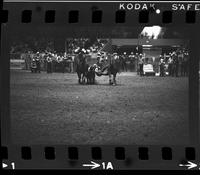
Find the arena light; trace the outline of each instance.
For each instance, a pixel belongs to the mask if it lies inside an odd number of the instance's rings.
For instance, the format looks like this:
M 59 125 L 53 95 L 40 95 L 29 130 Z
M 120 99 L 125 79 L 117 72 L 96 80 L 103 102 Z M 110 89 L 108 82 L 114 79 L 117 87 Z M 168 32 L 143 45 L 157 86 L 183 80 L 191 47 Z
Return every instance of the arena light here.
M 153 26 L 149 27 L 144 27 L 144 28 L 141 33 L 141 35 L 146 37 L 154 39 L 158 39 L 158 38 L 162 31 L 162 27 L 158 26 Z
M 160 9 L 156 9 L 156 13 L 159 14 L 160 14 L 161 10 L 160 12 Z

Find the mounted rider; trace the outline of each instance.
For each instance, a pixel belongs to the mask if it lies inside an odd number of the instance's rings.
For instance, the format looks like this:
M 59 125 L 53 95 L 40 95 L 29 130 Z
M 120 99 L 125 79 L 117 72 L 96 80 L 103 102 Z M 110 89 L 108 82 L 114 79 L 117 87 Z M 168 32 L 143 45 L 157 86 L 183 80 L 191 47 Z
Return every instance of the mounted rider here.
M 111 56 L 113 59 L 114 60 L 118 60 L 119 58 L 119 57 L 116 52 L 112 54 L 106 53 L 105 52 L 99 57 L 97 57 L 97 64 L 96 64 L 98 69 L 95 70 L 96 74 L 99 76 L 104 75 L 108 75 L 108 69 L 111 63 L 111 59 L 112 61 Z
M 98 76 L 104 75 L 108 75 L 108 68 L 110 63 L 109 62 L 108 55 L 104 52 L 100 53 L 98 53 L 97 56 L 97 62 L 95 66 L 96 66 L 96 67 L 95 71 Z
M 46 63 L 47 66 L 47 70 L 46 68 L 47 72 L 48 73 L 52 73 L 52 57 L 51 53 L 48 53 L 46 59 L 47 65 Z

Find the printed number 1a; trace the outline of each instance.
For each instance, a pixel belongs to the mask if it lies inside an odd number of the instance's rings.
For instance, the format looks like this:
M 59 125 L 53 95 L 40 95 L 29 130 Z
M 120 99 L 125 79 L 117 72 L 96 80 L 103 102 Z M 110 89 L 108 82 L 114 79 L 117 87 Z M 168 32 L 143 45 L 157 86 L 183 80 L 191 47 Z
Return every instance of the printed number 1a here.
M 113 169 L 112 163 L 110 162 L 107 163 L 107 166 L 105 162 L 102 162 L 103 169 Z

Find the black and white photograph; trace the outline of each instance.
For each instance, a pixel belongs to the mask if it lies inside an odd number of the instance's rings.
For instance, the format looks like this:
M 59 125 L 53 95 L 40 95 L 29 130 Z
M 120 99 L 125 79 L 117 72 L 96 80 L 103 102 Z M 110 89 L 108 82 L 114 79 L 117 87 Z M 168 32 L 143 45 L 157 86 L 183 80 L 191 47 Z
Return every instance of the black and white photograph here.
M 9 50 L 10 60 L 10 105 L 11 139 L 14 144 L 56 144 L 79 145 L 140 145 L 144 144 L 155 145 L 161 144 L 168 145 L 179 145 L 189 143 L 189 83 L 188 79 L 190 55 L 189 39 L 185 28 L 153 26 L 135 27 L 114 26 L 107 32 L 107 27 L 81 27 L 74 29 L 64 29 L 58 38 L 48 27 L 34 30 L 29 29 L 24 32 L 16 31 L 10 37 L 10 46 Z

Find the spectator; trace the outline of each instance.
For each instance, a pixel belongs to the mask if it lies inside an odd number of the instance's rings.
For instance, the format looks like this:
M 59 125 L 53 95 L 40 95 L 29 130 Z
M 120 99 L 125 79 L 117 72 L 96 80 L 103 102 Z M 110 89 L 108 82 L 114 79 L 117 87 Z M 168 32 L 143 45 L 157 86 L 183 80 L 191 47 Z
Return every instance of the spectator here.
M 143 74 L 143 67 L 144 61 L 142 55 L 140 54 L 138 62 L 139 66 L 139 73 L 141 77 Z
M 160 57 L 159 65 L 160 71 L 160 76 L 163 77 L 164 77 L 165 73 L 164 66 L 164 60 L 161 54 Z

